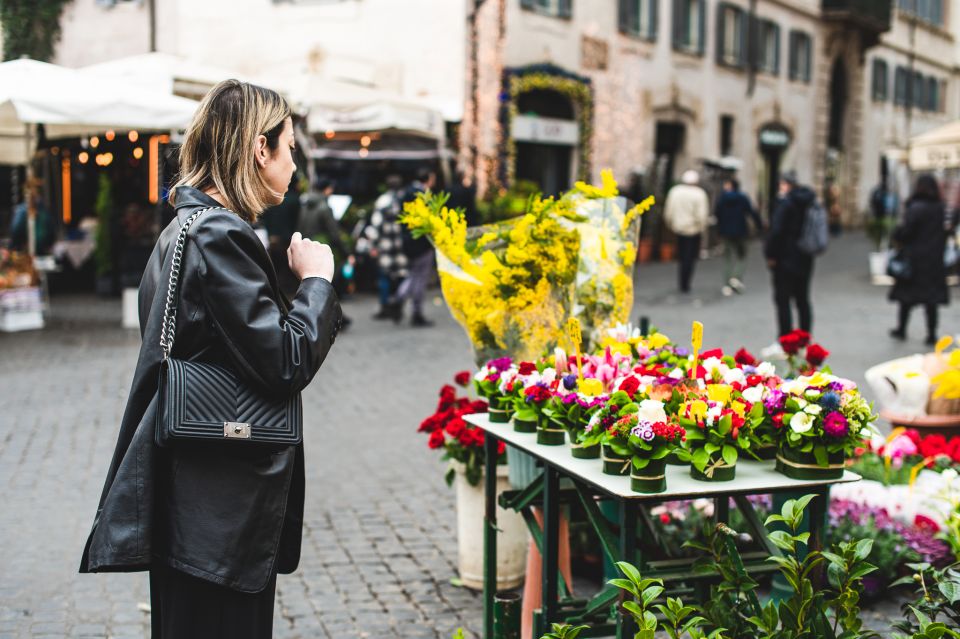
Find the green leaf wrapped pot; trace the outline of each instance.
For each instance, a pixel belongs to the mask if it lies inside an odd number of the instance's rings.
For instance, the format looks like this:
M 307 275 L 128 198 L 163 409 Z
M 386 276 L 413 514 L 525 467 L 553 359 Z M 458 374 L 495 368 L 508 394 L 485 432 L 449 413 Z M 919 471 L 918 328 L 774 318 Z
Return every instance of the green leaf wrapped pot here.
M 707 455 L 703 449 L 692 450 L 695 462 L 691 463 L 690 470 L 691 477 L 697 480 L 704 481 L 730 481 L 735 478 L 736 470 L 736 456 L 734 455 L 731 459 L 733 463 L 725 459 L 719 450 Z M 698 456 L 706 457 L 703 466 L 703 470 L 699 469 L 697 462 Z
M 650 494 L 664 492 L 666 489 L 666 459 L 651 460 L 653 459 L 644 460 L 643 468 L 637 468 L 638 458 L 634 457 L 630 472 L 631 482 L 631 488 L 634 492 Z
M 790 478 L 803 480 L 838 479 L 843 476 L 845 463 L 845 455 L 842 450 L 835 453 L 827 453 L 825 449 L 818 455 L 813 451 L 805 452 L 782 445 L 776 457 L 776 470 Z
M 565 441 L 566 432 L 564 428 L 544 416 L 539 416 L 537 427 L 537 443 L 543 445 L 554 446 L 563 445 Z
M 631 456 L 626 454 L 620 454 L 614 451 L 612 447 L 608 444 L 602 444 L 603 473 L 610 475 L 616 475 L 625 476 L 629 474 L 631 463 Z
M 489 404 L 488 411 L 490 421 L 494 423 L 508 423 L 512 416 L 512 406 L 510 402 L 504 401 L 504 398 L 500 396 L 489 397 Z
M 573 437 L 570 437 L 571 445 L 571 453 L 572 457 L 580 459 L 599 459 L 601 455 L 601 446 L 598 444 L 587 446 L 575 441 Z
M 513 428 L 515 432 L 528 433 L 533 433 L 537 432 L 537 420 L 535 416 L 528 418 L 516 412 L 513 416 Z

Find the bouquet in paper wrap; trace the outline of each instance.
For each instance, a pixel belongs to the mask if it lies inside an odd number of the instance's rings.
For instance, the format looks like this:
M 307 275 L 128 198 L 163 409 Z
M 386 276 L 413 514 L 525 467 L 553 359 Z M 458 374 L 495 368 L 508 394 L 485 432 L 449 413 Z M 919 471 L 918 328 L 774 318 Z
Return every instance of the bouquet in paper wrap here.
M 423 193 L 414 201 L 406 204 L 401 219 L 415 237 L 427 235 L 436 248 L 441 288 L 452 314 L 468 333 L 478 365 L 504 355 L 518 361 L 533 360 L 560 344 L 566 320 L 575 312 L 592 332 L 626 319 L 632 302 L 632 268 L 639 217 L 653 201 L 624 212 L 625 199 L 617 198 L 617 186 L 608 170 L 603 172 L 603 186 L 596 187 L 580 182 L 560 198 L 532 196 L 523 215 L 503 222 L 468 228 L 462 212 L 446 207 L 446 194 Z M 581 237 L 587 237 L 587 254 L 582 251 Z

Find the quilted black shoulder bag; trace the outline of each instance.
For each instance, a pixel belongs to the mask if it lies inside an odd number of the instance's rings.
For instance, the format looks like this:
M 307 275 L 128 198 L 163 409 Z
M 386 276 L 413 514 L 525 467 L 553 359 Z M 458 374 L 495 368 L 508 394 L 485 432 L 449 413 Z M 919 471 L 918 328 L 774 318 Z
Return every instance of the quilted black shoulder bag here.
M 302 404 L 299 392 L 284 400 L 277 401 L 263 396 L 222 365 L 170 358 L 175 334 L 179 280 L 188 229 L 203 213 L 219 207 L 211 207 L 197 210 L 182 225 L 174 247 L 160 339 L 163 356 L 160 373 L 158 407 L 155 438 L 159 447 L 199 440 L 223 440 L 281 445 L 296 445 L 302 441 Z

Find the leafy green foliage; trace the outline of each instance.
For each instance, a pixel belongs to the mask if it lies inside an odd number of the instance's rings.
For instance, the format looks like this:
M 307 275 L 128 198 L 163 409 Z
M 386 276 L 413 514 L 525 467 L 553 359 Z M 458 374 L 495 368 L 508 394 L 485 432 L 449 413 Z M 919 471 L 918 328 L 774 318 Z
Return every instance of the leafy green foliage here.
M 97 274 L 102 276 L 110 273 L 113 269 L 113 228 L 114 206 L 112 187 L 109 177 L 106 173 L 100 173 L 95 206 L 98 222 L 96 233 L 95 259 Z
M 35 60 L 48 61 L 53 57 L 55 46 L 59 39 L 61 31 L 60 17 L 64 8 L 71 0 L 3 0 L 0 4 L 0 26 L 2 24 L 3 60 L 11 60 L 26 56 Z
M 917 599 L 911 604 L 905 604 L 903 608 L 905 619 L 894 624 L 895 629 L 906 633 L 893 635 L 898 639 L 939 639 L 943 637 L 952 637 L 960 639 L 960 583 L 960 574 L 957 563 L 939 570 L 927 563 L 917 563 L 908 565 L 915 573 L 911 576 L 905 577 L 894 584 L 915 584 Z
M 577 639 L 582 631 L 588 628 L 588 626 L 583 625 L 575 627 L 567 624 L 555 624 L 551 624 L 551 632 L 543 636 L 541 639 Z

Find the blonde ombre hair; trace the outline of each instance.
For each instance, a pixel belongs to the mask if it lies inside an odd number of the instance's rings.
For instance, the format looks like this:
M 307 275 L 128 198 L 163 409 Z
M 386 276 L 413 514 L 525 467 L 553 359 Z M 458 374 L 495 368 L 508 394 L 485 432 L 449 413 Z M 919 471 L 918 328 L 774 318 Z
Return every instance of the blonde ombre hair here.
M 175 204 L 176 189 L 181 186 L 190 186 L 203 191 L 212 187 L 218 191 L 226 206 L 248 221 L 253 221 L 268 207 L 280 201 L 284 195 L 272 190 L 262 177 L 255 160 L 258 136 L 265 135 L 270 151 L 276 151 L 286 119 L 291 116 L 291 109 L 283 98 L 272 90 L 236 80 L 225 80 L 213 87 L 201 102 L 188 129 L 179 151 L 180 165 L 180 178 L 170 191 L 169 202 Z

